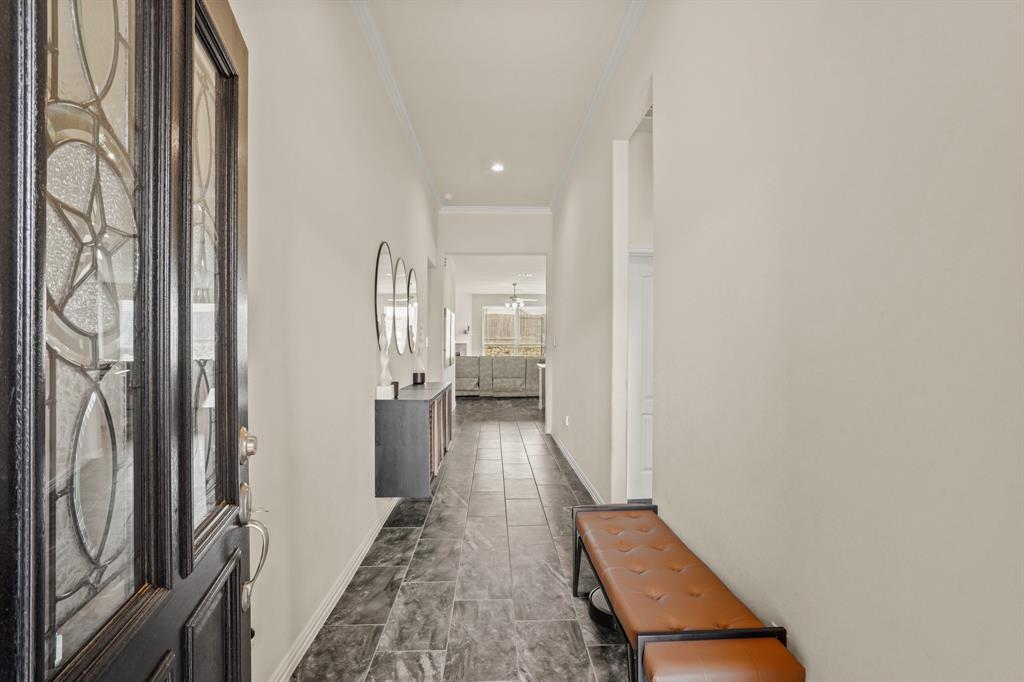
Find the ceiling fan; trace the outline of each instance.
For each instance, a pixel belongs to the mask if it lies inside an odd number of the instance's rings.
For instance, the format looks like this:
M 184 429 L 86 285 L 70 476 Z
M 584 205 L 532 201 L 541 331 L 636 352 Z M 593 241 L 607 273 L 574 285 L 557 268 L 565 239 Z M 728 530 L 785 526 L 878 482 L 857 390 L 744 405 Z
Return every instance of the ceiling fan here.
M 516 310 L 524 308 L 526 303 L 538 301 L 535 299 L 523 298 L 517 295 L 517 282 L 512 282 L 513 290 L 513 294 L 509 297 L 505 303 L 506 307 L 513 310 Z

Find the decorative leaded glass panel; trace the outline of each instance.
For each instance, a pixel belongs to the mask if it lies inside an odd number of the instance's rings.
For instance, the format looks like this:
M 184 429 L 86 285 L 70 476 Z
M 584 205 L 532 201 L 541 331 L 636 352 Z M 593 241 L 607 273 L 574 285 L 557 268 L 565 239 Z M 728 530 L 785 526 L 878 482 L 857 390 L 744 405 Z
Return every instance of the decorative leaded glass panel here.
M 135 57 L 134 6 L 129 0 L 49 0 L 48 9 L 46 116 L 47 151 L 45 283 L 47 296 L 45 362 L 46 412 L 45 473 L 45 621 L 48 671 L 56 670 L 89 639 L 137 589 L 140 581 L 136 566 L 135 446 L 132 418 L 138 407 L 138 390 L 134 383 L 134 318 L 140 246 L 132 198 L 136 189 L 134 130 Z
M 193 420 L 192 449 L 192 514 L 193 528 L 198 527 L 218 503 L 217 491 L 215 373 L 217 331 L 218 265 L 218 217 L 217 210 L 218 184 L 217 149 L 218 142 L 217 117 L 217 88 L 219 73 L 198 36 L 194 41 L 192 131 L 192 206 L 190 295 L 191 307 L 192 416 Z

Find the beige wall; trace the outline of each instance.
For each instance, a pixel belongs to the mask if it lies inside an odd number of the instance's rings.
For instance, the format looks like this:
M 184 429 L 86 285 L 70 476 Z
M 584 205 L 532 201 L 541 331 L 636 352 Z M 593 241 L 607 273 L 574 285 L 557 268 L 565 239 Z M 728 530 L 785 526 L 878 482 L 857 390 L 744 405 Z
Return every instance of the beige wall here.
M 1024 680 L 1024 420 L 1024 266 L 1024 6 L 1020 3 L 690 3 L 650 3 L 557 205 L 548 294 L 558 311 L 555 387 L 556 431 L 600 489 L 608 490 L 606 378 L 592 367 L 607 366 L 609 351 L 610 204 L 611 139 L 627 139 L 639 119 L 643 87 L 652 76 L 656 127 L 654 146 L 655 245 L 660 284 L 671 280 L 672 295 L 655 298 L 656 377 L 655 496 L 667 521 L 763 619 L 784 624 L 811 680 Z M 561 415 L 572 413 L 572 428 L 561 427 Z
M 310 623 L 383 515 L 388 501 L 374 499 L 373 448 L 373 405 L 377 350 L 373 325 L 374 260 L 379 240 L 388 239 L 394 254 L 417 271 L 422 300 L 429 301 L 427 260 L 435 255 L 435 208 L 426 190 L 351 7 L 347 3 L 243 2 L 232 3 L 250 51 L 249 246 L 250 427 L 260 438 L 260 453 L 250 467 L 255 503 L 271 512 L 261 515 L 272 534 L 271 555 L 254 593 L 253 680 L 267 680 L 310 628 Z M 407 384 L 411 378 L 412 357 L 393 357 L 393 374 Z
M 649 123 L 645 124 L 642 130 L 638 130 L 629 138 L 629 168 L 628 173 L 629 195 L 629 228 L 628 233 L 630 246 L 649 246 L 653 244 L 654 230 L 653 207 L 653 138 Z

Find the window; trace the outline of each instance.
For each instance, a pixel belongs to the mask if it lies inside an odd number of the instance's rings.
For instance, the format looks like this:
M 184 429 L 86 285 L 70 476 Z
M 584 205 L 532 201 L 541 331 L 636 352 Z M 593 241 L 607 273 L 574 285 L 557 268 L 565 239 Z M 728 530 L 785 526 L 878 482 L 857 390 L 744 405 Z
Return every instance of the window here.
M 543 357 L 545 353 L 545 308 L 541 306 L 526 307 L 514 310 L 501 306 L 485 306 L 483 310 L 483 355 L 488 356 L 520 356 Z

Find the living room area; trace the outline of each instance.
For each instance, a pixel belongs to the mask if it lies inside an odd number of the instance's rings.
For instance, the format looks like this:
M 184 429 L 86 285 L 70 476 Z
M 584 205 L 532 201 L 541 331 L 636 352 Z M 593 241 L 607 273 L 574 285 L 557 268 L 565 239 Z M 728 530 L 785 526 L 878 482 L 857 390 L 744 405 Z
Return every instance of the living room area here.
M 455 309 L 455 390 L 458 398 L 489 399 L 534 399 L 542 406 L 547 332 L 546 283 L 546 255 L 468 254 L 449 257 L 449 266 L 454 273 Z

